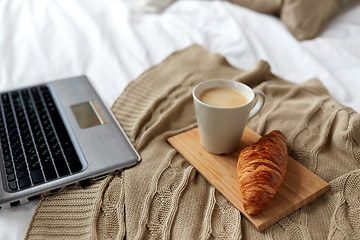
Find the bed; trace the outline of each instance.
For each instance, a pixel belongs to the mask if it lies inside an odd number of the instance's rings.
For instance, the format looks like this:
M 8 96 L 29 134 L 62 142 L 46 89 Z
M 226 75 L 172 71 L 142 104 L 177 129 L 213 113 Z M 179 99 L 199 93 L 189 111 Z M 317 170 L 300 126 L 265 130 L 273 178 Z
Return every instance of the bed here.
M 360 112 L 360 80 L 360 3 L 349 3 L 333 13 L 318 36 L 308 40 L 298 40 L 277 16 L 260 13 L 234 3 L 223 1 L 192 1 L 188 0 L 176 1 L 171 4 L 160 13 L 151 13 L 142 11 L 129 1 L 114 0 L 98 1 L 81 0 L 77 1 L 0 0 L 0 87 L 1 91 L 83 74 L 86 74 L 93 85 L 109 108 L 129 83 L 149 68 L 159 63 L 172 53 L 196 43 L 210 51 L 221 54 L 234 66 L 241 69 L 252 69 L 259 59 L 269 62 L 273 73 L 291 82 L 301 83 L 311 78 L 318 78 L 325 86 L 333 98 L 341 104 Z M 0 239 L 23 239 L 37 203 L 37 201 L 0 211 Z

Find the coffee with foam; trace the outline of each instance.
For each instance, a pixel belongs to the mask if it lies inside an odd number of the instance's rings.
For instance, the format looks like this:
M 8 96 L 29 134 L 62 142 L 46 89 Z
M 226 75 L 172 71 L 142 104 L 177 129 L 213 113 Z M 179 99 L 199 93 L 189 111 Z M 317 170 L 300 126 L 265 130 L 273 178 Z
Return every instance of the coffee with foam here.
M 246 104 L 249 102 L 247 98 L 240 92 L 234 89 L 225 87 L 213 87 L 215 88 L 210 88 L 204 91 L 201 95 L 199 100 L 204 103 L 212 106 L 224 108 L 229 108 L 238 107 Z

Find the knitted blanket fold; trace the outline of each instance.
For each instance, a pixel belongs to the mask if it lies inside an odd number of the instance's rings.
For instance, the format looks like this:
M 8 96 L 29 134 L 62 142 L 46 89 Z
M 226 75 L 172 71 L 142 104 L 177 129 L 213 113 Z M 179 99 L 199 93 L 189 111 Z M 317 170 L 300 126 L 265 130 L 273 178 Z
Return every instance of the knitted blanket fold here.
M 39 202 L 27 232 L 26 239 L 287 239 L 360 239 L 360 114 L 335 102 L 318 80 L 313 79 L 299 85 L 288 82 L 272 74 L 269 65 L 260 60 L 253 70 L 247 71 L 234 68 L 220 55 L 209 52 L 196 44 L 186 49 L 174 53 L 158 65 L 146 71 L 129 85 L 113 105 L 112 110 L 142 158 L 141 164 L 97 182 L 84 189 L 79 188 L 65 191 L 45 197 Z M 261 89 L 266 95 L 266 103 L 258 115 L 247 124 L 261 135 L 278 128 L 287 136 L 289 154 L 306 167 L 331 184 L 329 192 L 260 233 L 217 191 L 175 150 L 167 143 L 166 138 L 196 126 L 195 117 L 191 93 L 193 87 L 199 82 L 216 78 L 233 79 Z

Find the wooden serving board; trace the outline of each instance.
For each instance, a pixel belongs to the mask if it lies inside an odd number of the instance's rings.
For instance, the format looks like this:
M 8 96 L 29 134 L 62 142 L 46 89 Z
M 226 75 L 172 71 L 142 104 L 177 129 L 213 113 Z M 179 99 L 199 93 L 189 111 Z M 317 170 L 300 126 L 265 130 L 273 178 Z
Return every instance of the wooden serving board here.
M 199 136 L 198 129 L 196 128 L 169 138 L 168 142 L 188 160 L 203 176 L 212 185 L 235 207 L 240 210 L 245 217 L 253 224 L 258 231 L 261 231 L 277 222 L 288 215 L 327 192 L 330 187 L 328 183 L 289 156 L 288 159 L 288 168 L 283 182 L 280 188 L 268 206 L 255 216 L 247 215 L 243 207 L 242 197 L 238 183 L 237 170 L 237 161 L 239 153 L 243 148 L 256 142 L 261 137 L 247 126 L 243 134 L 239 147 L 239 151 L 231 154 L 221 155 L 217 155 L 209 153 L 201 146 Z

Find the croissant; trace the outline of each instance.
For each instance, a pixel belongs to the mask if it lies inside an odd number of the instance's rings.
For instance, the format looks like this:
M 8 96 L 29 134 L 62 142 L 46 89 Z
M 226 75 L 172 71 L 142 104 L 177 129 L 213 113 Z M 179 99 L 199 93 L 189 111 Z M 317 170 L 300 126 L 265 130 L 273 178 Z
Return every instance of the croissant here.
M 275 130 L 260 138 L 259 141 L 252 145 L 245 148 L 241 151 L 238 159 L 237 170 L 238 178 L 243 199 L 243 205 L 247 214 L 254 215 L 267 206 L 279 188 L 284 177 L 287 167 L 287 146 L 285 137 L 279 130 Z

